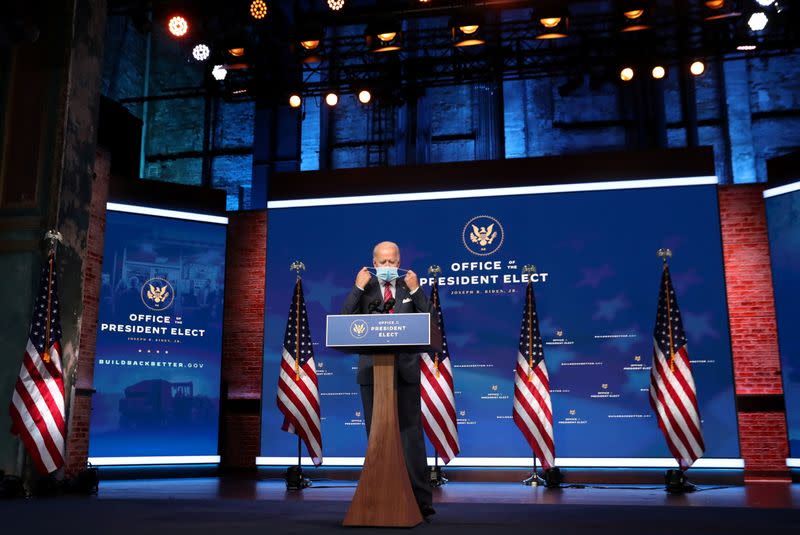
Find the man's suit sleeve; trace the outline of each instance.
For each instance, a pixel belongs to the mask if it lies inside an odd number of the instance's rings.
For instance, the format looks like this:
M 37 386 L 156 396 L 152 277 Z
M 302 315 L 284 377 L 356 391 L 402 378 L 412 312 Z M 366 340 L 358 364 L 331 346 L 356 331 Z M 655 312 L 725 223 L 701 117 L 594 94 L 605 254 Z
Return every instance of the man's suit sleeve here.
M 411 298 L 415 308 L 415 311 L 423 313 L 431 312 L 431 306 L 428 298 L 425 293 L 420 286 L 412 295 L 411 293 Z
M 361 298 L 365 292 L 356 286 L 354 284 L 351 290 L 344 302 L 341 310 L 341 314 L 355 314 L 360 312 L 360 304 Z

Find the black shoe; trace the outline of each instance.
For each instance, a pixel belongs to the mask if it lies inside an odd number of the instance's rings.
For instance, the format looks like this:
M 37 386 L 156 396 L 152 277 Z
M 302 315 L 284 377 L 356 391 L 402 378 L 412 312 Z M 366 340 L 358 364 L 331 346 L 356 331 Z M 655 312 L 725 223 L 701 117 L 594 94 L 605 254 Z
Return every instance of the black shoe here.
M 420 507 L 420 511 L 426 522 L 430 522 L 429 517 L 436 514 L 436 512 L 434 508 L 430 505 L 421 505 Z

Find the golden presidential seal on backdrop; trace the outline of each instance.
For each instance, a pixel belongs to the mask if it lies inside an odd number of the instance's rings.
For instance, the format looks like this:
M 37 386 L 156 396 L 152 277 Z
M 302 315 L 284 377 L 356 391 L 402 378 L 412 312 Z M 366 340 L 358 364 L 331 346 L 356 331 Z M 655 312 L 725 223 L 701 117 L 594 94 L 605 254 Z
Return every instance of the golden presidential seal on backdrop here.
M 480 215 L 470 219 L 465 225 L 462 231 L 462 241 L 465 247 L 472 253 L 479 256 L 488 256 L 499 250 L 504 241 L 504 230 L 501 223 L 496 218 L 486 215 Z
M 366 336 L 367 332 L 367 325 L 365 321 L 360 319 L 352 322 L 350 328 L 351 335 L 356 338 L 362 338 Z
M 174 290 L 170 282 L 163 278 L 156 278 L 148 279 L 142 286 L 140 290 L 141 298 L 143 303 L 148 309 L 156 311 L 162 311 L 167 309 L 173 304 L 174 298 Z

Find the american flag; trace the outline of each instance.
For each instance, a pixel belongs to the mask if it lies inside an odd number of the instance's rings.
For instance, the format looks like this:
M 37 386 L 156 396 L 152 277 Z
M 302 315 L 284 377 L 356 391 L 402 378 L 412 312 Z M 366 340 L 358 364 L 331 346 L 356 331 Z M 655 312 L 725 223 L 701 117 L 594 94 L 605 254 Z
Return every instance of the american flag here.
M 305 443 L 309 454 L 315 466 L 322 464 L 321 414 L 317 377 L 306 307 L 304 300 L 301 280 L 298 277 L 289 313 L 284 340 L 278 386 L 277 403 L 279 409 L 284 415 L 282 430 L 298 435 Z
M 20 436 L 38 471 L 43 474 L 50 474 L 64 465 L 65 419 L 64 386 L 61 363 L 61 330 L 56 279 L 55 254 L 51 254 L 42 269 L 39 288 L 35 301 L 26 349 L 9 410 L 12 422 L 12 433 Z
M 555 465 L 554 437 L 552 422 L 552 410 L 549 387 L 549 377 L 545 363 L 532 284 L 530 281 L 527 286 L 525 308 L 523 314 L 515 375 L 513 419 L 527 440 L 535 455 L 547 470 Z
M 650 398 L 651 405 L 657 416 L 659 426 L 664 434 L 670 451 L 683 470 L 688 469 L 704 452 L 704 444 L 694 382 L 686 346 L 687 342 L 676 297 L 667 265 L 665 263 L 660 287 L 658 307 L 654 336 L 654 353 L 651 371 Z
M 425 432 L 438 454 L 446 464 L 460 453 L 454 396 L 454 386 L 451 362 L 444 329 L 444 325 L 438 292 L 438 286 L 434 280 L 431 292 L 432 313 L 437 316 L 442 336 L 442 352 L 433 354 L 423 353 L 420 363 L 421 369 L 421 398 L 422 420 Z

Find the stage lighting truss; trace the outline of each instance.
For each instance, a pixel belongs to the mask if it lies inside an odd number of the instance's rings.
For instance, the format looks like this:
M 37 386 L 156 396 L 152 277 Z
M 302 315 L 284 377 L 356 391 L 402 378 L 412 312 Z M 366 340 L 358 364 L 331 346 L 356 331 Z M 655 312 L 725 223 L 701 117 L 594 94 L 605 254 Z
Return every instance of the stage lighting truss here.
M 227 75 L 240 85 L 255 84 L 264 87 L 279 87 L 288 70 L 302 85 L 303 98 L 325 97 L 330 91 L 355 96 L 365 87 L 375 88 L 375 80 L 382 80 L 382 88 L 372 93 L 381 95 L 381 102 L 402 102 L 406 95 L 427 88 L 467 83 L 495 83 L 546 76 L 568 76 L 592 74 L 591 78 L 620 81 L 620 58 L 632 57 L 635 79 L 653 77 L 654 65 L 674 65 L 680 69 L 690 69 L 684 58 L 687 50 L 696 58 L 733 54 L 779 55 L 797 46 L 797 35 L 779 29 L 785 27 L 777 23 L 758 33 L 755 41 L 744 16 L 708 22 L 703 15 L 713 7 L 735 6 L 728 0 L 710 0 L 694 3 L 692 22 L 683 35 L 675 30 L 678 20 L 675 14 L 665 11 L 650 20 L 652 27 L 649 31 L 619 33 L 619 17 L 624 16 L 619 7 L 603 16 L 569 17 L 569 39 L 538 39 L 544 30 L 550 31 L 566 22 L 566 17 L 543 17 L 542 13 L 520 11 L 499 21 L 487 19 L 476 24 L 463 24 L 465 30 L 488 37 L 484 46 L 454 47 L 452 21 L 440 18 L 437 26 L 409 24 L 397 19 L 391 28 L 374 32 L 372 51 L 387 46 L 400 48 L 389 54 L 370 52 L 364 33 L 328 31 L 318 22 L 314 32 L 297 32 L 291 40 L 294 64 L 277 67 L 269 55 L 248 52 L 247 69 L 228 65 Z M 721 28 L 722 41 L 708 42 L 708 27 Z M 749 39 L 736 34 L 741 27 L 749 33 Z M 772 18 L 783 16 L 770 11 Z M 642 4 L 652 8 L 656 2 Z M 247 95 L 256 98 L 257 90 Z M 541 22 L 545 18 L 549 29 Z

